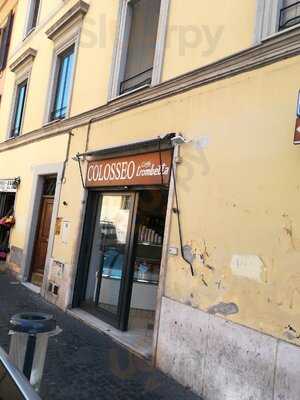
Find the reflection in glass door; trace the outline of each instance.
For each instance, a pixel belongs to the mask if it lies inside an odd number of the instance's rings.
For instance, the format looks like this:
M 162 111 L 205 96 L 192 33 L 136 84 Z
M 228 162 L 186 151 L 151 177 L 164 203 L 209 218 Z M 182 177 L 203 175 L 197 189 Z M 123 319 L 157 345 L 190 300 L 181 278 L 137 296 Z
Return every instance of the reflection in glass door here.
M 93 304 L 94 308 L 111 322 L 114 322 L 118 327 L 120 324 L 121 316 L 124 310 L 122 310 L 122 303 L 123 293 L 127 290 L 126 286 L 126 282 L 128 258 L 131 235 L 133 212 L 136 194 L 104 194 L 98 197 L 96 223 L 94 233 L 87 286 L 85 299 L 87 303 Z

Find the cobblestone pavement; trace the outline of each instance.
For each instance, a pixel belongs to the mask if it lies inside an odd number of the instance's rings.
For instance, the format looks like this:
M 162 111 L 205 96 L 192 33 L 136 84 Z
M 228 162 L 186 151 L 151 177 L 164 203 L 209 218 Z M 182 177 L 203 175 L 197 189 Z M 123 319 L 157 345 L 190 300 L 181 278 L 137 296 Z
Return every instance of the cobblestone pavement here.
M 153 369 L 144 361 L 136 357 L 114 342 L 107 336 L 98 332 L 46 302 L 39 296 L 30 291 L 6 273 L 0 272 L 0 345 L 7 351 L 9 342 L 8 333 L 8 327 L 9 319 L 12 315 L 21 311 L 40 311 L 54 314 L 63 331 L 59 336 L 50 338 L 45 370 L 41 393 L 43 400 L 61 400 L 66 399 L 79 400 L 83 399 L 96 400 L 151 400 L 155 399 L 160 400 L 168 399 L 177 400 L 200 400 L 197 396 L 157 370 Z

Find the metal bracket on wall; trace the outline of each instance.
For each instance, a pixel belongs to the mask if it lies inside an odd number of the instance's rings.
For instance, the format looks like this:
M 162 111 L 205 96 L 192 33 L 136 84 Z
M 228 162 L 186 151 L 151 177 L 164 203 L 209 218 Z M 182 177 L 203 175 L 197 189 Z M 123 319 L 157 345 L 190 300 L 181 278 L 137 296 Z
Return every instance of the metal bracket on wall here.
M 78 163 L 80 174 L 82 185 L 83 188 L 86 189 L 86 186 L 84 181 L 82 169 L 81 162 L 81 158 L 79 153 L 77 153 L 75 157 L 74 156 L 73 160 L 78 162 Z

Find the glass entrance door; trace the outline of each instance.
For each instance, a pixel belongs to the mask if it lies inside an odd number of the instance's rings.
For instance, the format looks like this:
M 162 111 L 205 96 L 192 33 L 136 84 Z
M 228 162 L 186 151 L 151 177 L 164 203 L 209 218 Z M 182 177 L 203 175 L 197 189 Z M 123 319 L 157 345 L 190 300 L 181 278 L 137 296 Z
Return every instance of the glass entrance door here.
M 97 203 L 97 207 L 96 222 L 94 231 L 88 278 L 85 297 L 85 302 L 94 308 L 97 313 L 100 313 L 103 319 L 121 329 L 126 329 L 125 324 L 126 305 L 126 301 L 122 301 L 126 297 L 126 293 L 130 292 L 130 282 L 127 278 L 130 274 L 128 265 L 131 243 L 133 240 L 133 220 L 135 216 L 136 194 L 129 193 L 123 194 L 115 193 L 117 194 L 103 194 L 98 196 Z

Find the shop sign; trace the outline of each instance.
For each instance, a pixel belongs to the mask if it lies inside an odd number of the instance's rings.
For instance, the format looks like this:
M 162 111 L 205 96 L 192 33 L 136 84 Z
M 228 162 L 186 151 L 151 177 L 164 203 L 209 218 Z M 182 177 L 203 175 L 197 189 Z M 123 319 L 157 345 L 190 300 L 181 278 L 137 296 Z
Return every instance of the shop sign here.
M 150 185 L 170 184 L 169 183 L 172 161 L 172 153 L 169 149 L 168 151 L 156 152 L 138 155 L 128 156 L 96 161 L 92 161 L 88 163 L 86 182 L 87 187 L 115 186 Z
M 0 179 L 0 192 L 16 192 L 17 188 L 17 184 L 15 179 L 8 180 L 2 179 Z

